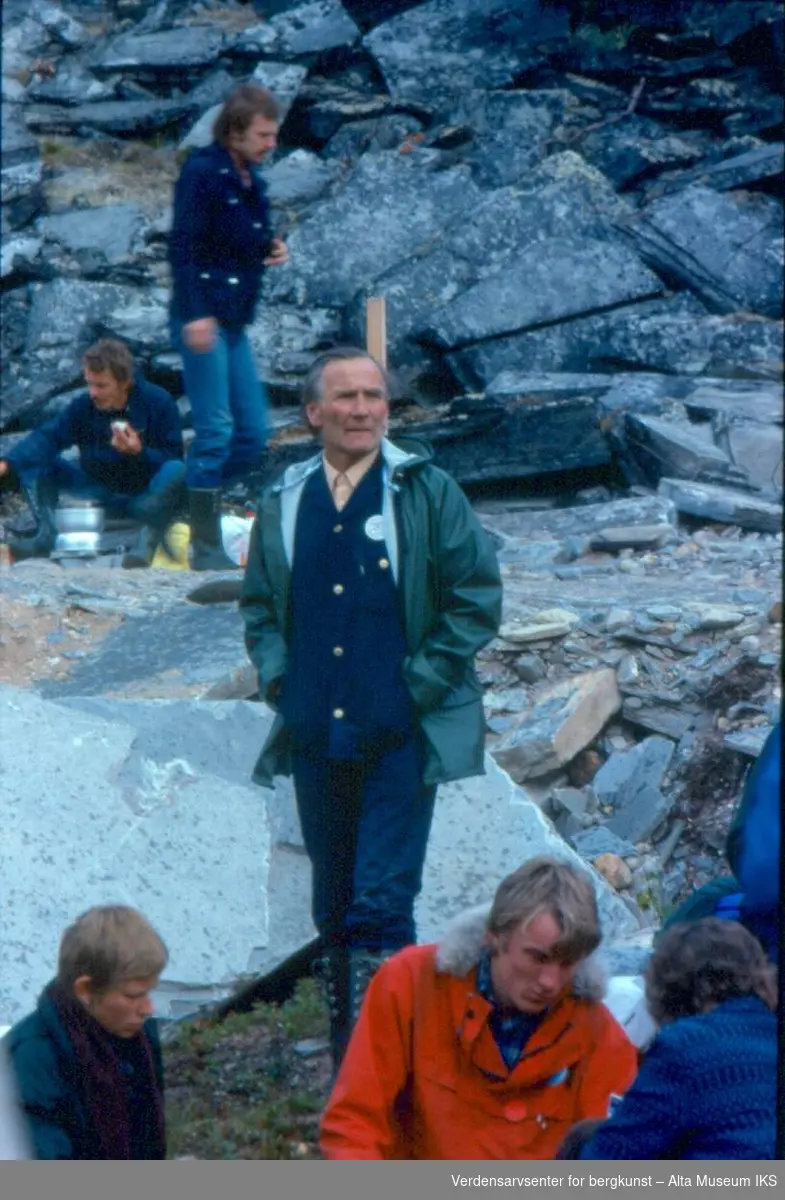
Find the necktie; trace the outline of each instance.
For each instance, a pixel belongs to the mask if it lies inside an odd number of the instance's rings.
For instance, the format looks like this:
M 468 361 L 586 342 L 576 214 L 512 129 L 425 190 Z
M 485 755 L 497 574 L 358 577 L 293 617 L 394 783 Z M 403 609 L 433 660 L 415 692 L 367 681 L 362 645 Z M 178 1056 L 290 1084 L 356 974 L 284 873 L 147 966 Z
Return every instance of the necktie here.
M 353 490 L 352 485 L 345 473 L 339 473 L 335 478 L 333 486 L 333 497 L 337 510 L 341 511 L 347 503 Z

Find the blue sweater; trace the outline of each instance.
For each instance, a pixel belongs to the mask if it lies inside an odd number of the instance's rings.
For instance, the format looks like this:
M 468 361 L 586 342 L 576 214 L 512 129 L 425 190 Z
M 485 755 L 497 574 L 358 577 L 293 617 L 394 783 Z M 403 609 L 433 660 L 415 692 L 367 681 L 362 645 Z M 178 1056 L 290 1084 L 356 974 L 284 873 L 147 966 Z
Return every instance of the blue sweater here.
M 272 233 L 265 185 L 252 169 L 252 187 L 245 187 L 229 153 L 218 144 L 193 152 L 184 165 L 175 187 L 173 221 L 168 251 L 173 283 L 171 314 L 175 320 L 184 323 L 211 316 L 228 329 L 239 329 L 251 322 L 260 292 L 264 259 L 268 254 Z
M 726 1001 L 707 1013 L 679 1020 L 664 1026 L 642 1063 L 637 1078 L 609 1120 L 602 1125 L 580 1153 L 581 1160 L 770 1160 L 775 1156 L 777 1065 L 777 1018 L 758 997 L 748 996 Z
M 87 392 L 79 394 L 64 411 L 25 438 L 7 457 L 18 474 L 51 466 L 58 454 L 72 446 L 78 446 L 81 467 L 90 478 L 117 493 L 133 495 L 143 491 L 165 462 L 183 457 L 182 429 L 177 405 L 165 390 L 139 377 L 130 390 L 126 408 L 122 413 L 102 411 L 94 406 Z M 119 418 L 127 419 L 140 436 L 144 448 L 139 455 L 124 455 L 111 447 L 111 422 Z

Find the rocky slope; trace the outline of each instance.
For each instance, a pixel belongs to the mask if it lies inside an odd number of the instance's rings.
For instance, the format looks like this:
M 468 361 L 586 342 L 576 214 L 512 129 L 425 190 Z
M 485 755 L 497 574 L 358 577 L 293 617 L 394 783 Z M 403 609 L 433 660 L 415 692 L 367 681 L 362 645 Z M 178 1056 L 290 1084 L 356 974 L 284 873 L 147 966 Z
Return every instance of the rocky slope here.
M 314 451 L 291 403 L 313 351 L 340 338 L 362 339 L 365 298 L 386 296 L 390 360 L 400 382 L 391 433 L 427 436 L 440 462 L 464 483 L 497 547 L 505 581 L 504 629 L 480 659 L 489 732 L 490 790 L 458 794 L 432 866 L 432 920 L 479 887 L 473 831 L 485 825 L 487 863 L 559 836 L 611 883 L 614 909 L 645 935 L 693 887 L 723 871 L 723 835 L 746 770 L 780 709 L 782 452 L 781 355 L 782 12 L 776 3 L 620 0 L 601 5 L 465 0 L 235 4 L 76 0 L 60 5 L 5 0 L 3 61 L 2 412 L 0 452 L 67 402 L 79 381 L 79 352 L 100 332 L 128 338 L 145 370 L 179 395 L 182 385 L 167 333 L 165 252 L 172 184 L 182 153 L 208 135 L 210 111 L 240 79 L 256 78 L 274 88 L 286 108 L 279 153 L 266 175 L 293 263 L 269 279 L 253 337 L 275 405 L 271 469 Z M 0 572 L 3 612 L 0 681 L 26 690 L 2 711 L 25 729 L 36 714 L 70 730 L 74 705 L 102 747 L 103 774 L 92 780 L 98 813 L 110 788 L 114 822 L 101 851 L 113 880 L 117 830 L 157 853 L 153 830 L 179 805 L 200 805 L 188 781 L 199 777 L 207 818 L 231 786 L 236 840 L 262 800 L 246 788 L 260 716 L 233 600 L 236 583 L 200 581 L 184 572 L 121 573 L 107 559 L 89 569 L 28 562 Z M 300 923 L 269 939 L 269 916 L 248 932 L 216 864 L 202 909 L 230 913 L 234 958 L 187 969 L 208 987 L 274 962 L 309 936 L 306 878 L 283 792 L 264 818 L 265 865 Z M 46 948 L 46 914 L 28 900 L 27 924 L 16 927 L 14 946 Z M 39 761 L 11 757 L 19 802 L 43 787 Z M 225 717 L 255 741 L 208 761 Z M 175 731 L 185 721 L 182 743 L 150 734 L 150 701 Z M 75 791 L 85 754 L 72 746 L 67 766 Z M 259 864 L 251 852 L 241 860 L 251 887 Z

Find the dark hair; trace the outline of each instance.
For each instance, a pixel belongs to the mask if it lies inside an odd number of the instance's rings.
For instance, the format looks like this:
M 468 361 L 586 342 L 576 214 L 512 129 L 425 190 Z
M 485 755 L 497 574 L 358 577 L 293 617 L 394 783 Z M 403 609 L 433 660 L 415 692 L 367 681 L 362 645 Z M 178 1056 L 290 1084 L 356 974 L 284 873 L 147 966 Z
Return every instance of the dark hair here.
M 213 125 L 213 137 L 224 149 L 229 147 L 232 134 L 237 133 L 241 134 L 247 131 L 256 116 L 260 116 L 274 122 L 279 120 L 279 106 L 274 96 L 268 89 L 252 84 L 242 84 L 230 95 L 223 105 Z
M 502 942 L 520 925 L 527 924 L 542 913 L 551 914 L 562 933 L 555 948 L 559 960 L 571 964 L 581 961 L 596 949 L 602 939 L 593 884 L 586 873 L 567 862 L 547 856 L 538 856 L 531 859 L 501 882 L 494 898 L 487 922 L 488 932 L 499 936 Z
M 680 923 L 665 931 L 657 943 L 646 970 L 646 994 L 649 1010 L 658 1024 L 701 1013 L 729 998 L 756 995 L 773 1010 L 776 1006 L 776 987 L 774 971 L 757 939 L 739 923 L 708 916 L 698 921 Z
M 104 338 L 90 346 L 85 352 L 82 359 L 83 367 L 97 373 L 109 372 L 117 382 L 123 383 L 133 381 L 133 358 L 129 349 L 126 344 L 116 339 Z
M 311 364 L 301 386 L 301 398 L 303 407 L 312 402 L 319 402 L 322 398 L 322 380 L 324 372 L 331 363 L 359 359 L 370 361 L 376 366 L 382 376 L 386 397 L 390 395 L 390 380 L 387 370 L 366 350 L 350 346 L 336 346 L 324 351 L 317 356 Z

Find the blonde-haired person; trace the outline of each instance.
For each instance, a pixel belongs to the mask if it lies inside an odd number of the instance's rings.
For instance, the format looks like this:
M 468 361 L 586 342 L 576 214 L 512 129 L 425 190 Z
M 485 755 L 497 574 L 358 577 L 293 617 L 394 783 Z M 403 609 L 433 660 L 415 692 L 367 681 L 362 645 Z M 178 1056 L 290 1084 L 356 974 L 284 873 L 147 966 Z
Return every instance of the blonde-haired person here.
M 65 931 L 60 944 L 57 977 L 46 986 L 34 1011 L 13 1027 L 3 1040 L 14 1074 L 22 1111 L 27 1122 L 34 1158 L 50 1160 L 165 1159 L 162 1058 L 149 996 L 169 958 L 162 939 L 142 915 L 126 906 L 103 906 L 90 909 Z
M 320 1146 L 330 1159 L 548 1159 L 554 1156 L 568 1128 L 575 1122 L 608 1115 L 612 1098 L 628 1089 L 636 1072 L 636 1051 L 602 1000 L 605 976 L 592 956 L 601 938 L 593 885 L 586 874 L 567 863 L 541 855 L 502 881 L 491 908 L 471 910 L 456 922 L 440 945 L 409 946 L 383 963 L 372 980 L 323 1119 Z

